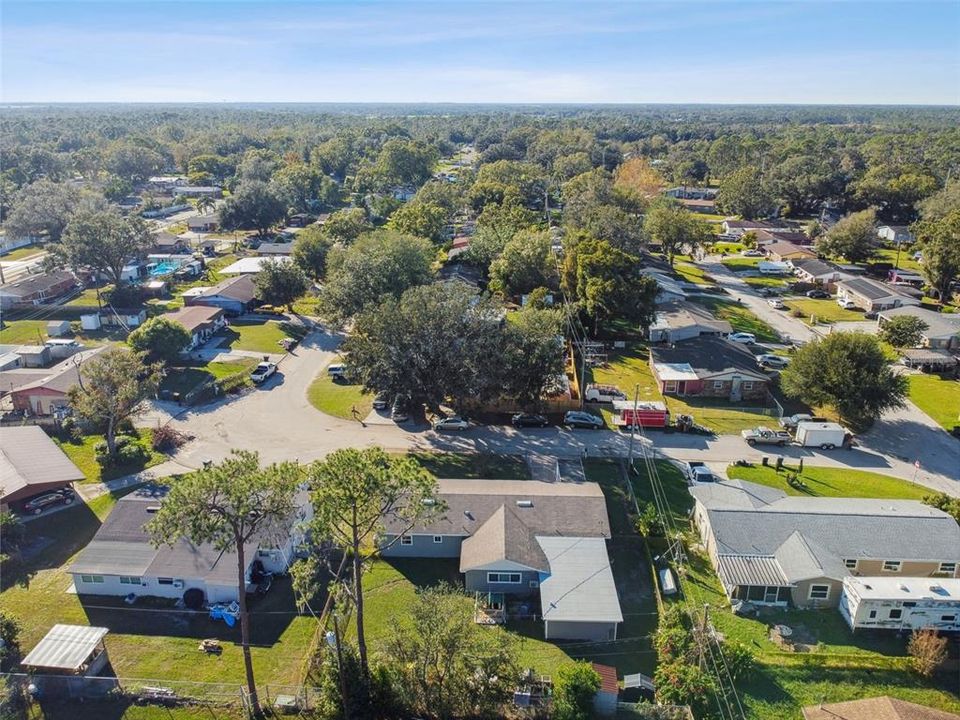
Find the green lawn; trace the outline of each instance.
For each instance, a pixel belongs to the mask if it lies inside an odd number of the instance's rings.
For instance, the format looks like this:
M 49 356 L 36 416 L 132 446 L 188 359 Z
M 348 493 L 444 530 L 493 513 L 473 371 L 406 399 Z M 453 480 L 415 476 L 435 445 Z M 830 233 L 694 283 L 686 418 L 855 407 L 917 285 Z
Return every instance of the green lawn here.
M 787 287 L 789 283 L 788 279 L 782 277 L 772 276 L 758 276 L 756 277 L 743 277 L 742 280 L 751 287 L 756 288 L 766 288 L 770 287 L 779 288 Z
M 220 362 L 209 362 L 204 364 L 181 367 L 169 368 L 160 386 L 162 392 L 186 394 L 202 383 L 213 380 L 220 379 L 242 372 L 250 372 L 258 362 L 253 358 L 246 358 L 242 361 Z
M 82 704 L 74 702 L 55 702 L 48 699 L 43 702 L 42 709 L 39 704 L 32 705 L 22 720 L 212 720 L 246 720 L 247 716 L 242 710 L 205 704 L 170 707 L 162 705 L 137 705 L 128 700 L 88 701 Z
M 740 272 L 746 270 L 754 270 L 763 258 L 757 257 L 749 257 L 738 256 L 734 257 L 728 257 L 721 260 L 722 265 L 735 272 Z
M 722 253 L 733 254 L 738 254 L 747 248 L 745 245 L 738 242 L 718 241 L 710 245 L 710 252 L 718 254 Z
M 900 269 L 918 273 L 922 273 L 922 265 L 913 259 L 913 250 L 906 245 L 902 245 L 899 257 L 899 263 L 897 260 L 897 252 L 896 248 L 881 248 L 877 253 L 875 260 L 878 262 L 883 262 L 897 265 Z
M 266 353 L 279 353 L 284 351 L 277 343 L 287 336 L 278 323 L 274 321 L 257 322 L 234 320 L 227 328 L 217 334 L 217 337 L 225 337 L 226 341 L 221 343 L 219 347 L 237 350 L 245 350 Z
M 696 265 L 684 262 L 677 262 L 674 266 L 674 272 L 686 281 L 700 285 L 710 285 L 714 284 L 714 279 L 703 270 L 703 269 Z
M 349 420 L 366 418 L 372 409 L 373 395 L 364 392 L 362 386 L 350 384 L 343 380 L 334 380 L 324 368 L 308 388 L 307 395 L 308 401 L 317 409 L 329 415 Z M 353 409 L 357 410 L 357 415 L 353 414 Z
M 800 495 L 834 497 L 850 497 L 892 499 L 901 498 L 919 500 L 932 492 L 928 489 L 904 480 L 869 472 L 839 468 L 805 467 L 799 478 L 806 485 L 806 489 L 798 489 L 786 484 L 786 472 L 777 473 L 774 468 L 758 465 L 751 467 L 729 466 L 726 471 L 730 478 L 744 480 L 780 489 L 790 495 Z M 796 466 L 786 466 L 789 471 L 796 471 Z
M 79 505 L 51 516 L 50 521 L 27 523 L 28 539 L 41 548 L 20 566 L 6 566 L 0 587 L 0 608 L 22 619 L 21 647 L 25 653 L 56 623 L 105 626 L 111 629 L 106 642 L 113 670 L 120 677 L 241 684 L 244 677 L 238 627 L 229 630 L 224 623 L 209 620 L 206 614 L 176 611 L 164 602 L 145 599 L 130 607 L 122 599 L 99 596 L 79 596 L 65 592 L 72 583 L 66 570 L 75 554 L 87 545 L 117 499 L 105 494 L 88 505 Z M 302 683 L 304 663 L 316 626 L 315 620 L 297 614 L 288 579 L 278 578 L 268 594 L 250 607 L 255 617 L 251 642 L 255 670 L 259 684 Z M 196 649 L 201 638 L 220 638 L 224 650 L 220 656 L 206 655 Z M 138 718 L 175 717 L 166 715 L 133 715 Z
M 804 313 L 803 321 L 809 324 L 813 324 L 813 317 L 819 323 L 826 323 L 856 321 L 861 321 L 865 320 L 863 311 L 848 310 L 839 306 L 834 299 L 787 298 L 784 302 L 788 309 L 787 313 L 797 309 Z
M 480 453 L 461 454 L 419 451 L 407 453 L 424 468 L 439 478 L 466 479 L 476 478 L 493 479 L 520 480 L 530 479 L 529 468 L 521 456 Z
M 47 339 L 46 326 L 46 321 L 38 320 L 16 320 L 14 321 L 3 321 L 3 325 L 0 331 L 0 344 L 9 345 L 41 344 Z
M 715 316 L 731 323 L 734 331 L 753 333 L 759 342 L 779 342 L 779 336 L 771 326 L 759 318 L 746 307 L 730 300 L 719 298 L 694 297 L 690 299 L 708 307 Z
M 153 450 L 150 445 L 152 430 L 141 431 L 139 442 L 149 453 L 147 461 L 143 464 L 120 466 L 112 466 L 105 469 L 98 464 L 95 458 L 95 445 L 103 440 L 103 435 L 85 435 L 81 441 L 54 439 L 70 460 L 84 473 L 87 482 L 98 482 L 110 480 L 130 474 L 135 473 L 163 462 L 167 459 L 166 455 Z
M 96 308 L 97 304 L 98 288 L 86 288 L 76 297 L 66 303 L 66 306 L 86 306 Z M 113 289 L 113 285 L 107 285 L 99 289 L 101 297 L 101 304 L 103 304 L 102 297 L 108 293 Z
M 754 428 L 760 425 L 769 425 L 774 422 L 774 417 L 768 414 L 749 410 L 721 399 L 699 398 L 690 396 L 678 397 L 667 395 L 665 400 L 673 418 L 680 414 L 692 415 L 697 423 L 706 426 L 718 434 L 739 434 L 741 430 Z M 769 411 L 774 412 L 772 403 Z
M 875 695 L 888 695 L 956 712 L 960 709 L 960 698 L 947 692 L 951 678 L 943 678 L 943 688 L 924 681 L 906 670 L 905 641 L 893 635 L 852 635 L 836 610 L 770 610 L 757 619 L 739 617 L 732 614 L 715 572 L 706 557 L 688 547 L 689 561 L 684 570 L 683 589 L 696 607 L 710 606 L 710 621 L 720 633 L 751 648 L 759 661 L 758 669 L 737 686 L 749 718 L 757 720 L 800 720 L 800 707 L 822 701 L 833 702 Z M 657 468 L 677 529 L 689 529 L 688 512 L 693 502 L 681 472 L 669 462 L 657 461 Z M 812 653 L 800 654 L 786 653 L 769 640 L 769 628 L 778 623 L 804 628 L 819 641 Z M 641 502 L 652 502 L 653 496 L 645 468 L 638 466 L 638 475 L 634 482 L 635 493 Z M 662 549 L 663 540 L 650 543 L 654 554 Z M 900 494 L 890 496 L 903 497 L 905 483 L 901 483 Z
M 960 381 L 929 374 L 912 374 L 907 376 L 909 383 L 909 397 L 919 408 L 947 430 L 951 430 L 954 426 L 960 424 Z
M 42 248 L 33 245 L 29 245 L 24 247 L 18 248 L 0 256 L 0 262 L 12 262 L 21 260 L 37 254 L 44 251 Z

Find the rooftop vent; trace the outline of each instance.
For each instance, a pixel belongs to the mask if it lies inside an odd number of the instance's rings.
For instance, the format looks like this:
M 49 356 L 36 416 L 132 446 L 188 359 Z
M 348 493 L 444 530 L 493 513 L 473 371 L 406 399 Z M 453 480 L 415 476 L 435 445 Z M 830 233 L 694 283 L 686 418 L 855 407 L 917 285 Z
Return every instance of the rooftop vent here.
M 475 519 L 471 511 L 469 510 L 464 510 L 463 512 L 464 516 L 470 520 L 474 520 Z
M 161 509 L 159 505 L 151 505 L 146 508 L 147 513 L 157 513 Z
M 898 586 L 899 589 L 904 592 L 909 592 L 909 589 L 907 585 L 903 583 L 899 583 Z
M 529 508 L 533 507 L 533 500 L 517 500 L 516 503 L 517 506 L 523 508 Z

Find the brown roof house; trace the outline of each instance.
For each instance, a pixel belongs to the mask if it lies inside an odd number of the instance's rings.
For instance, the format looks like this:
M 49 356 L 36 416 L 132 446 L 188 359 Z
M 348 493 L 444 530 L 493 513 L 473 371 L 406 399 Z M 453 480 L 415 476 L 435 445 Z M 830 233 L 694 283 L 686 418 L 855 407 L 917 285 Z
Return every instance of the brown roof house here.
M 952 713 L 927 707 L 910 702 L 885 696 L 850 701 L 803 707 L 802 711 L 804 720 L 957 720 L 958 716 Z
M 411 529 L 392 516 L 383 517 L 384 530 L 380 542 L 384 557 L 459 558 L 466 589 L 486 599 L 486 606 L 504 608 L 506 595 L 528 597 L 532 603 L 539 602 L 547 639 L 616 640 L 617 627 L 623 618 L 606 548 L 610 530 L 603 493 L 597 483 L 474 479 L 440 479 L 437 499 L 446 505 L 445 511 Z
M 799 246 L 791 242 L 783 241 L 777 241 L 764 246 L 763 250 L 770 259 L 776 262 L 793 261 L 818 258 L 816 252 L 809 248 Z
M 6 506 L 44 492 L 69 486 L 74 482 L 83 480 L 85 476 L 80 470 L 39 426 L 5 427 L 0 434 L 0 505 Z
M 718 337 L 705 335 L 670 346 L 651 346 L 650 351 L 650 363 L 661 393 L 668 394 L 723 398 L 736 402 L 747 400 L 766 400 L 770 378 L 758 368 L 756 358 L 743 346 Z
M 28 276 L 7 284 L 0 286 L 0 308 L 5 309 L 12 307 L 24 305 L 36 305 L 64 295 L 78 285 L 77 279 L 70 271 L 55 271 L 50 273 Z
M 250 310 L 257 304 L 255 283 L 252 275 L 242 274 L 224 280 L 211 287 L 195 288 L 189 290 L 183 294 L 185 304 L 189 306 L 196 306 L 200 305 L 221 308 L 229 315 L 240 315 Z
M 174 312 L 165 314 L 164 317 L 183 326 L 191 336 L 191 343 L 182 350 L 187 351 L 193 350 L 208 341 L 211 336 L 226 325 L 223 308 L 200 306 L 186 306 Z

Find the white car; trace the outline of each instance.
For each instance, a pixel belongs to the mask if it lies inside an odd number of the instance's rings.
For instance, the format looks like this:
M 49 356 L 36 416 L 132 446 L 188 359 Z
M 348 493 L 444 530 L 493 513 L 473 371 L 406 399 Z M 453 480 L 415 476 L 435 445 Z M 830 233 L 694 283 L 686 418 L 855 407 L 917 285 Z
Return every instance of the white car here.
M 756 337 L 753 333 L 739 332 L 728 335 L 728 340 L 738 343 L 745 344 L 756 344 Z
M 251 380 L 255 383 L 261 383 L 277 372 L 277 365 L 270 362 L 260 362 L 251 373 Z
M 852 310 L 857 308 L 856 304 L 850 300 L 846 299 L 841 299 L 837 298 L 837 303 L 840 307 L 847 310 Z
M 782 310 L 786 308 L 785 304 L 778 298 L 772 298 L 767 300 L 768 305 L 775 309 Z
M 761 251 L 754 249 L 744 250 L 741 254 L 744 257 L 761 257 L 764 255 Z
M 469 428 L 469 424 L 467 420 L 458 416 L 453 416 L 436 421 L 433 426 L 434 431 L 457 430 L 466 430 Z
M 759 366 L 764 368 L 779 369 L 785 368 L 790 362 L 789 358 L 773 354 L 765 354 L 757 356 L 757 362 Z

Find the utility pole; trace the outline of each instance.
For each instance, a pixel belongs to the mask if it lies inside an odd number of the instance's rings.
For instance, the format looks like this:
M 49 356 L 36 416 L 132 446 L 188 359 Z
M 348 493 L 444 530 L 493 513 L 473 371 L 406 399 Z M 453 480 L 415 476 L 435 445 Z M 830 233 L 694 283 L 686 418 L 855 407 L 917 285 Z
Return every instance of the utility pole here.
M 628 449 L 628 471 L 632 474 L 634 473 L 633 456 L 633 451 L 634 437 L 638 421 L 637 415 L 638 411 L 639 388 L 639 384 L 636 384 L 635 391 L 632 422 L 633 424 L 630 429 L 630 435 Z
M 580 407 L 583 411 L 585 404 L 585 397 L 586 387 L 585 383 L 586 377 L 586 364 L 587 362 L 585 348 L 585 341 L 580 344 L 580 349 L 582 365 L 581 370 L 580 395 Z

